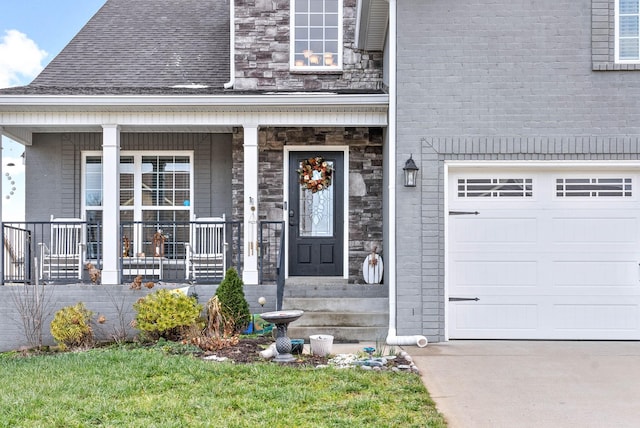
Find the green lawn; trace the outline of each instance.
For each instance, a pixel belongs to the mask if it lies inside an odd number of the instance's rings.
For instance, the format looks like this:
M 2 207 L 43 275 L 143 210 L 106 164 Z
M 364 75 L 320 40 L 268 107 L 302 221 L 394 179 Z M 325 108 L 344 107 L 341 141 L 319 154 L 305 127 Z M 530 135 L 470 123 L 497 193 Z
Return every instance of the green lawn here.
M 443 417 L 438 414 L 419 377 L 413 374 L 356 370 L 322 369 L 284 367 L 274 363 L 248 364 L 214 363 L 183 355 L 167 355 L 155 349 L 104 348 L 81 352 L 24 357 L 0 353 L 0 427 L 86 427 L 90 426 L 169 427 L 438 427 L 446 426 Z

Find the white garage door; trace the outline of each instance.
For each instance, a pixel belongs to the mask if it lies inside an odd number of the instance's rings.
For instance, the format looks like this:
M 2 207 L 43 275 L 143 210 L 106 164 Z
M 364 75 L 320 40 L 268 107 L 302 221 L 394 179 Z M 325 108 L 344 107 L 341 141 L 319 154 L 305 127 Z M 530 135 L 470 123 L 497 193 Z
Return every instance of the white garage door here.
M 556 169 L 452 169 L 449 176 L 448 259 L 448 330 L 450 338 L 521 339 L 640 339 L 640 176 L 636 170 Z

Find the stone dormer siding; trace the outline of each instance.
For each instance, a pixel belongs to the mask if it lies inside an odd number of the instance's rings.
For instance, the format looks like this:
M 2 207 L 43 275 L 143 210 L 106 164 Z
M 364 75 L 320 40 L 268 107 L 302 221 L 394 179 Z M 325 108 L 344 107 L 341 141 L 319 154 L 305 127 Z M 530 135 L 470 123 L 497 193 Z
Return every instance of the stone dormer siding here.
M 291 72 L 289 65 L 290 43 L 290 0 L 235 0 L 235 90 L 303 91 L 350 90 L 377 91 L 382 89 L 382 75 L 383 57 L 382 52 L 365 52 L 355 48 L 356 13 L 357 0 L 344 0 L 343 7 L 343 69 L 336 72 L 330 71 Z

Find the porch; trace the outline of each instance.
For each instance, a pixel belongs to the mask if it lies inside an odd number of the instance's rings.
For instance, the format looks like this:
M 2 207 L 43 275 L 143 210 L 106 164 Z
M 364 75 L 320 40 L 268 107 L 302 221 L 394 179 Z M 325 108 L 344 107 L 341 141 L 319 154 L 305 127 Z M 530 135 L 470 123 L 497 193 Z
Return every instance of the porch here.
M 70 219 L 58 219 L 47 222 L 2 223 L 4 248 L 0 255 L 3 268 L 2 285 L 50 284 L 55 285 L 50 292 L 56 295 L 56 305 L 72 304 L 80 299 L 112 320 L 121 320 L 122 314 L 114 309 L 114 302 L 120 300 L 132 303 L 143 293 L 148 293 L 146 284 L 153 283 L 154 288 L 171 288 L 188 285 L 204 301 L 214 294 L 227 268 L 234 267 L 242 273 L 244 251 L 255 252 L 258 260 L 259 285 L 245 285 L 244 291 L 252 313 L 293 308 L 305 310 L 305 317 L 292 328 L 292 333 L 303 338 L 316 333 L 332 334 L 337 342 L 384 339 L 388 319 L 388 289 L 382 285 L 349 285 L 347 279 L 335 277 L 291 277 L 285 289 L 284 256 L 285 240 L 284 221 L 261 221 L 256 223 L 257 239 L 255 243 L 243 242 L 243 223 L 233 220 L 202 220 L 187 222 L 122 222 L 119 226 L 121 250 L 117 267 L 121 285 L 100 285 L 100 279 L 93 281 L 89 264 L 100 270 L 104 268 L 103 247 L 104 236 L 102 224 Z M 194 275 L 189 262 L 191 247 L 202 246 L 196 231 L 204 226 L 209 234 L 213 229 L 221 233 L 209 236 L 223 252 L 222 256 L 210 253 L 198 262 L 215 267 Z M 21 341 L 19 331 L 12 331 L 0 335 L 0 349 L 12 349 Z M 13 287 L 1 287 L 0 295 L 13 296 Z M 14 313 L 16 309 L 7 298 L 5 314 Z M 161 249 L 153 238 L 162 233 Z M 61 230 L 66 231 L 67 242 L 60 242 Z M 258 305 L 258 297 L 266 297 L 267 305 Z M 61 253 L 62 248 L 69 250 L 67 256 Z M 131 290 L 136 282 L 139 291 Z M 77 258 L 67 257 L 77 252 Z
M 385 285 L 363 287 L 363 262 L 374 248 L 387 261 L 386 243 L 391 237 L 384 222 L 384 180 L 397 172 L 385 142 L 388 97 L 383 94 L 321 94 L 313 97 L 303 94 L 279 94 L 262 96 L 223 97 L 143 98 L 136 100 L 136 111 L 122 109 L 121 99 L 82 99 L 83 107 L 43 107 L 53 110 L 46 120 L 15 120 L 2 112 L 2 132 L 26 144 L 27 189 L 26 223 L 7 223 L 2 227 L 5 243 L 2 253 L 3 283 L 30 283 L 40 279 L 57 284 L 68 284 L 69 294 L 80 288 L 98 291 L 92 284 L 86 262 L 102 270 L 102 288 L 123 285 L 122 292 L 140 275 L 143 283 L 195 284 L 202 299 L 208 294 L 201 287 L 214 288 L 221 278 L 220 272 L 203 279 L 189 275 L 187 256 L 192 216 L 225 215 L 224 269 L 234 265 L 242 274 L 246 290 L 275 297 L 277 288 L 281 303 L 283 288 L 275 287 L 287 277 L 316 276 L 324 284 L 340 277 L 340 287 L 327 286 L 324 300 L 338 301 L 350 293 L 367 290 L 362 297 L 378 293 Z M 82 218 L 81 256 L 67 274 L 62 267 L 58 278 L 51 278 L 40 268 L 39 243 L 50 246 L 51 222 L 31 222 L 51 215 Z M 335 164 L 330 189 L 306 198 L 300 197 L 299 159 L 319 156 Z M 328 208 L 323 230 L 303 223 L 301 213 L 315 214 L 314 222 Z M 164 252 L 157 258 L 152 235 L 162 230 Z M 295 263 L 318 266 L 331 264 L 331 272 L 303 271 Z M 317 199 L 331 200 L 324 211 L 315 208 Z M 269 224 L 279 224 L 277 231 L 264 231 Z M 124 237 L 129 238 L 129 251 L 124 256 Z M 219 259 L 205 255 L 203 261 L 210 260 L 214 266 Z M 312 292 L 314 286 L 304 285 L 300 291 Z M 41 111 L 41 105 L 33 105 L 33 113 Z M 71 264 L 63 259 L 57 264 L 63 267 Z M 321 240 L 320 249 L 311 246 Z

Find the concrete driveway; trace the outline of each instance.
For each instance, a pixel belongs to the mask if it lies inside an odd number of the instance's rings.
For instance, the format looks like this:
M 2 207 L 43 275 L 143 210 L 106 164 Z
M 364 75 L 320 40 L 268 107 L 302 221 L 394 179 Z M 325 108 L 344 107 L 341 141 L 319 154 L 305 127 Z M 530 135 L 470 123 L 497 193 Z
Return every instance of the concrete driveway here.
M 493 427 L 640 427 L 640 342 L 589 342 L 505 341 L 450 341 L 452 342 L 430 344 L 424 348 L 406 348 L 421 372 L 423 380 L 438 408 L 445 415 L 451 428 Z

